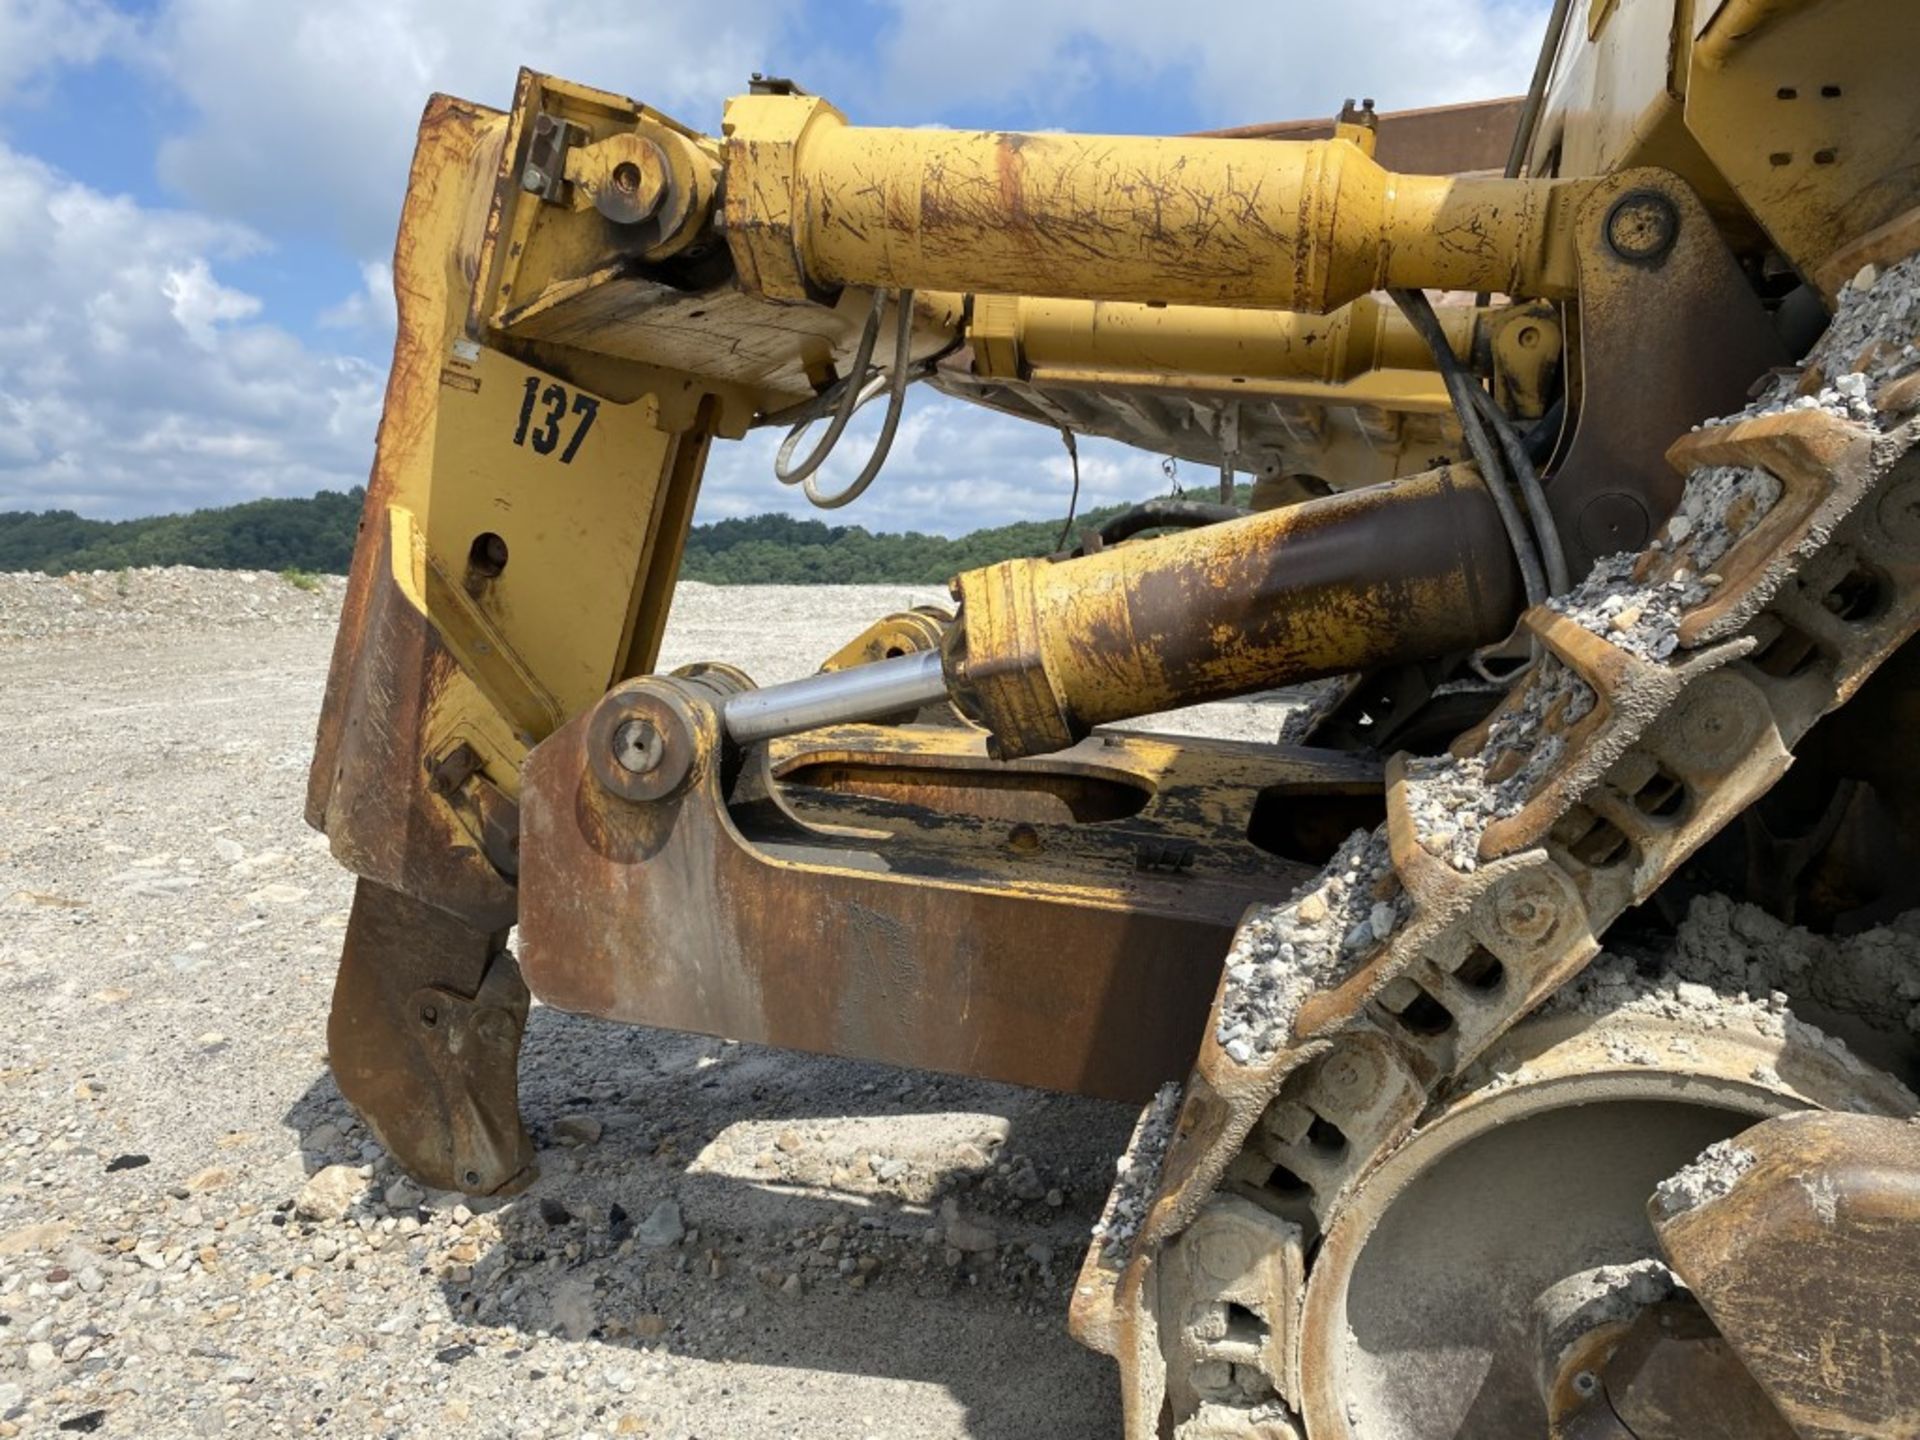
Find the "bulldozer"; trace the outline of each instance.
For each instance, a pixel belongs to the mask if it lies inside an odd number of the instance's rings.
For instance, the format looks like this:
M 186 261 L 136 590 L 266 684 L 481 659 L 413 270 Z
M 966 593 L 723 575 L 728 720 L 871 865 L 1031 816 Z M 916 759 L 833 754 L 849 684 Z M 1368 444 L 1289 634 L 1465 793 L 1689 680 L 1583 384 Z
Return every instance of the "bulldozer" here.
M 626 97 L 523 71 L 508 111 L 435 95 L 423 115 L 396 247 L 397 346 L 310 776 L 308 816 L 357 880 L 328 1026 L 337 1085 L 401 1165 L 431 1187 L 503 1196 L 535 1174 L 515 1076 L 530 1006 L 1130 1102 L 1143 1107 L 1070 1295 L 1071 1332 L 1115 1362 L 1128 1440 L 1831 1440 L 1920 1436 L 1920 942 L 1920 772 L 1910 748 L 1920 712 L 1920 26 L 1887 0 L 1556 0 L 1525 96 L 1414 111 L 1350 101 L 1331 119 L 1168 137 L 864 127 L 790 80 L 760 75 L 703 131 Z M 711 448 L 778 426 L 777 480 L 836 510 L 878 484 L 912 385 L 1064 433 L 1106 437 L 1222 475 L 1220 502 L 1150 498 L 1043 553 L 957 575 L 947 607 L 884 615 L 804 679 L 762 686 L 723 657 L 660 674 L 655 663 Z M 1297 686 L 1305 697 L 1269 744 L 1158 734 L 1144 716 Z M 870 454 L 824 467 L 866 405 L 884 406 Z

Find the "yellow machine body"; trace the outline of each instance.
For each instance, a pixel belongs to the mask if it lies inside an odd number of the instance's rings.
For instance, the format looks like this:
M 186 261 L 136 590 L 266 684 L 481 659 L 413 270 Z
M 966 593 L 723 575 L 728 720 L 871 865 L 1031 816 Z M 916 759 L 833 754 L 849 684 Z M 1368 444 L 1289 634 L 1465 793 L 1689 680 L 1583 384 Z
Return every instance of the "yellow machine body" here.
M 328 1033 L 340 1088 L 407 1168 L 436 1185 L 505 1195 L 534 1173 L 513 1079 L 530 993 L 590 1013 L 1141 1101 L 1156 1092 L 1074 1293 L 1074 1332 L 1118 1361 L 1130 1440 L 1666 1436 L 1717 1410 L 1766 1436 L 1915 1434 L 1920 1163 L 1877 1122 L 1793 1126 L 1789 1111 L 1903 1109 L 1900 1047 L 1851 1069 L 1743 1009 L 1691 1053 L 1633 1004 L 1602 1022 L 1540 1006 L 1589 967 L 1616 918 L 1718 887 L 1836 935 L 1919 905 L 1910 866 L 1874 867 L 1859 836 L 1920 860 L 1920 785 L 1871 738 L 1909 714 L 1920 578 L 1914 543 L 1912 307 L 1875 301 L 1920 248 L 1920 30 L 1886 0 L 1571 0 L 1529 98 L 1197 136 L 1081 136 L 863 126 L 785 82 L 758 82 L 702 131 L 623 97 L 525 71 L 506 112 L 435 96 L 422 119 L 394 262 L 399 337 L 309 784 L 308 817 L 360 881 Z M 916 381 L 995 411 L 1255 479 L 1258 514 L 1157 497 L 1042 554 L 954 576 L 956 608 L 879 617 L 803 683 L 763 689 L 724 661 L 654 674 L 709 451 L 763 425 L 822 421 L 866 388 Z M 1668 1177 L 1705 1135 L 1756 1124 L 1752 1163 L 1718 1192 L 1741 1225 L 1609 1212 L 1673 1283 L 1596 1327 L 1568 1267 L 1523 1238 L 1580 1229 L 1510 1196 L 1515 1255 L 1551 1268 L 1480 1333 L 1462 1297 L 1458 1356 L 1403 1355 L 1368 1329 L 1369 1275 L 1417 1261 L 1412 1200 L 1501 1125 L 1567 1145 L 1556 1126 L 1654 1100 L 1689 1114 L 1657 1143 L 1595 1149 L 1612 1176 Z M 1331 676 L 1336 682 L 1285 745 L 1114 735 L 1107 723 Z M 1839 1208 L 1823 1230 L 1792 1210 L 1797 1174 Z M 1270 1034 L 1242 1015 L 1254 984 L 1287 997 Z M 1339 923 L 1318 968 L 1277 938 Z M 1500 1401 L 1446 1420 L 1467 1370 Z M 1794 1324 L 1769 1319 L 1771 1274 L 1791 1279 Z M 1790 1262 L 1817 1229 L 1822 1273 Z M 1628 597 L 1599 610 L 1589 570 Z M 1430 1406 L 1395 1388 L 1434 1375 Z

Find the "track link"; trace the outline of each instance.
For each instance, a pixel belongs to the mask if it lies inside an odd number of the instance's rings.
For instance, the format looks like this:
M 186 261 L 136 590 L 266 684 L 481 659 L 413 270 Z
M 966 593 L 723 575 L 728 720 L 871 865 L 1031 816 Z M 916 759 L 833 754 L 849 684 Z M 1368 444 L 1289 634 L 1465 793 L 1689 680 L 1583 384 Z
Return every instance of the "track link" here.
M 1280 905 L 1251 912 L 1237 935 L 1198 1060 L 1174 1113 L 1170 1096 L 1144 1116 L 1075 1291 L 1073 1333 L 1120 1362 L 1128 1437 L 1145 1440 L 1186 1409 L 1181 1435 L 1269 1439 L 1300 1434 L 1299 1307 L 1314 1247 L 1357 1182 L 1400 1144 L 1467 1065 L 1591 962 L 1610 923 L 1656 891 L 1679 865 L 1784 774 L 1798 741 L 1920 627 L 1920 298 L 1920 255 L 1856 283 L 1801 375 L 1782 380 L 1746 413 L 1681 438 L 1668 457 L 1689 477 L 1683 504 L 1644 553 L 1603 560 L 1576 591 L 1522 617 L 1542 653 L 1494 713 L 1438 761 L 1391 761 L 1386 824 L 1352 838 L 1318 879 Z M 1158 1271 L 1206 1211 L 1216 1315 L 1251 1315 L 1247 1326 L 1161 1311 Z M 1169 1409 L 1169 1364 L 1186 1398 Z M 1861 265 L 1894 258 L 1862 249 Z

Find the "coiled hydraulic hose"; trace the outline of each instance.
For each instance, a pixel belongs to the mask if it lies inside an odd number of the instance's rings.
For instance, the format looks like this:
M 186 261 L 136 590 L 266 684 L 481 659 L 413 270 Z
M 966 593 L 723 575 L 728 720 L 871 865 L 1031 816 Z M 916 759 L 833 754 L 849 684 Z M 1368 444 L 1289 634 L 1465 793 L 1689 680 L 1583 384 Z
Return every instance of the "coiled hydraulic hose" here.
M 801 484 L 808 501 L 820 509 L 839 509 L 861 496 L 879 474 L 887 459 L 904 409 L 905 390 L 918 373 L 909 356 L 912 333 L 912 290 L 900 290 L 895 297 L 896 327 L 894 358 L 890 373 L 868 373 L 886 302 L 886 291 L 877 290 L 848 375 L 840 384 L 841 392 L 826 434 L 812 452 L 796 466 L 791 457 L 814 419 L 804 419 L 794 425 L 775 456 L 775 476 L 782 484 Z M 884 390 L 889 398 L 880 434 L 864 467 L 849 485 L 831 495 L 820 490 L 813 476 L 833 451 L 854 414 Z

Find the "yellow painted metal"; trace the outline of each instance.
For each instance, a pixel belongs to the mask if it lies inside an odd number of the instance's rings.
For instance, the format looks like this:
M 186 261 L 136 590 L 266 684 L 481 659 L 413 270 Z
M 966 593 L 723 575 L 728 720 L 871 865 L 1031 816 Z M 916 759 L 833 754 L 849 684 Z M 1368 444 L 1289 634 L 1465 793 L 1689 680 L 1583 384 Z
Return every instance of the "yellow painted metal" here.
M 777 299 L 802 300 L 845 286 L 940 289 L 1327 312 L 1385 285 L 1566 297 L 1575 287 L 1570 222 L 1578 182 L 1393 175 L 1348 141 L 1295 142 L 858 128 L 816 96 L 754 95 L 730 100 L 726 113 L 725 229 L 743 285 Z
M 923 606 L 890 614 L 875 622 L 826 659 L 819 667 L 820 673 L 831 673 L 911 653 L 937 649 L 947 628 L 954 618 L 951 612 L 936 606 Z
M 1528 173 L 1595 177 L 1633 168 L 1659 167 L 1680 175 L 1700 195 L 1736 249 L 1752 254 L 1760 237 L 1736 195 L 1687 127 L 1683 111 L 1692 41 L 1686 17 L 1695 0 L 1643 0 L 1603 11 L 1597 0 L 1590 13 L 1602 22 L 1597 26 L 1570 24 L 1551 90 L 1527 159 Z
M 394 260 L 400 331 L 369 493 L 368 519 L 376 534 L 359 548 L 334 670 L 378 658 L 358 655 L 355 620 L 372 585 L 389 584 L 426 617 L 456 664 L 437 678 L 423 711 L 421 750 L 436 758 L 463 741 L 473 747 L 488 778 L 507 795 L 517 794 L 519 763 L 528 749 L 624 676 L 652 666 L 714 413 L 714 403 L 691 405 L 692 424 L 669 430 L 658 397 L 625 374 L 626 400 L 596 391 L 475 341 L 468 332 L 469 282 L 489 228 L 492 180 L 508 142 L 507 116 L 438 101 L 424 125 Z M 391 574 L 369 572 L 383 550 L 390 555 Z
M 811 397 L 845 366 L 869 303 L 863 290 L 813 293 L 822 303 L 797 304 L 754 285 L 654 280 L 606 211 L 636 210 L 678 186 L 662 156 L 764 157 L 765 144 L 741 135 L 724 150 L 619 97 L 526 73 L 498 171 L 475 320 L 516 358 L 569 375 L 613 399 L 655 395 L 667 430 L 689 426 L 703 397 L 716 408 L 712 429 L 728 438 L 743 434 L 753 414 L 781 411 Z M 1394 311 L 1369 297 L 1325 319 L 1284 311 L 1039 298 L 930 289 L 918 278 L 913 357 L 924 360 L 949 346 L 964 322 L 980 378 L 1043 377 L 1048 385 L 1100 384 L 1190 394 L 1198 400 L 1279 400 L 1289 404 L 1288 432 L 1322 471 L 1334 463 L 1317 437 L 1330 436 L 1356 464 L 1355 484 L 1424 469 L 1430 454 L 1401 444 L 1398 417 L 1442 417 L 1449 407 L 1423 348 Z M 555 198 L 524 189 L 530 129 L 543 117 L 578 131 L 564 158 L 569 186 Z M 772 212 L 743 217 L 737 202 L 729 233 L 736 259 L 779 244 L 782 192 L 769 191 Z M 1336 181 L 1333 194 L 1392 182 L 1352 140 L 1340 139 L 1314 149 L 1328 174 L 1350 161 L 1361 181 Z M 1262 162 L 1310 149 L 1267 142 L 1205 140 L 1213 153 Z M 748 114 L 763 100 L 786 102 L 774 115 L 819 114 L 819 104 L 801 97 L 752 96 L 737 103 Z M 1114 413 L 1105 432 L 1164 450 L 1166 440 Z M 1471 322 L 1462 311 L 1445 311 L 1458 356 L 1471 353 Z M 630 191 L 606 201 L 621 164 L 631 165 Z M 1468 183 L 1442 179 L 1418 182 L 1428 191 Z M 736 197 L 749 187 L 742 171 L 728 185 Z M 1350 414 L 1351 421 L 1323 413 L 1331 406 Z M 1367 125 L 1343 127 L 1371 140 Z
M 1218 400 L 1289 400 L 1320 409 L 1329 407 L 1370 408 L 1401 415 L 1433 415 L 1447 413 L 1451 408 L 1438 377 L 1430 372 L 1367 371 L 1347 381 L 1333 382 L 1245 379 L 1235 383 L 1213 375 L 1164 372 L 1120 375 L 1107 371 L 1048 366 L 1032 369 L 1028 379 L 1042 389 L 1076 389 L 1118 388 L 1173 396 L 1190 395 Z
M 1461 447 L 1449 398 L 1424 344 L 1393 306 L 1366 296 L 1326 318 L 1283 312 L 979 295 L 965 332 L 977 394 L 1016 413 L 1038 410 L 1085 432 L 1119 437 L 1211 464 L 1223 408 L 1238 407 L 1237 466 L 1263 476 L 1311 476 L 1322 483 L 1290 486 L 1292 498 L 1356 488 L 1428 469 Z M 1561 330 L 1551 303 L 1521 306 L 1441 306 L 1437 312 L 1457 359 L 1492 356 L 1497 394 L 1512 414 L 1529 419 L 1542 415 L 1562 360 Z M 1269 502 L 1283 493 L 1270 482 L 1261 493 Z
M 1495 396 L 1510 414 L 1529 419 L 1543 415 L 1549 403 L 1562 366 L 1564 335 L 1555 307 L 1542 302 L 1503 310 L 1490 323 Z
M 1342 119 L 1334 125 L 1333 138 L 1352 143 L 1370 158 L 1376 157 L 1378 137 L 1376 128 L 1372 125 L 1352 122 Z
M 546 720 L 527 731 L 530 743 L 602 696 L 632 648 L 635 591 L 671 527 L 659 523 L 671 497 L 667 483 L 679 438 L 658 426 L 658 403 L 649 395 L 623 404 L 590 393 L 494 351 L 483 349 L 471 363 L 453 356 L 443 371 L 435 420 L 434 487 L 425 526 L 428 564 L 452 605 L 434 616 L 462 620 L 447 637 L 467 670 L 487 678 L 514 656 L 550 698 Z M 469 557 L 485 535 L 499 536 L 509 560 L 497 577 L 479 573 Z M 555 437 L 546 454 L 537 447 L 551 424 Z
M 975 374 L 984 378 L 1016 378 L 1039 370 L 1238 380 L 1343 382 L 1376 370 L 1433 371 L 1432 354 L 1395 307 L 1373 296 L 1363 297 L 1325 317 L 1276 311 L 983 295 L 976 298 L 966 335 L 973 350 Z M 1465 362 L 1472 355 L 1477 311 L 1449 305 L 1438 310 L 1455 356 Z
M 1909 64 L 1919 13 L 1905 0 L 1725 0 L 1704 23 L 1692 46 L 1685 110 L 1687 126 L 1780 250 L 1809 276 L 1831 253 L 1902 214 L 1912 204 L 1916 133 L 1920 133 L 1920 91 Z
M 703 234 L 710 220 L 721 169 L 714 143 L 656 111 L 613 94 L 523 69 L 519 76 L 482 272 L 487 278 L 475 294 L 481 313 L 496 317 L 529 303 L 537 292 L 521 278 L 522 274 L 550 284 L 553 276 L 587 276 L 613 253 L 659 261 L 682 250 Z M 530 152 L 534 128 L 542 121 L 566 126 L 568 138 L 561 150 L 564 182 L 554 208 L 563 213 L 592 209 L 610 191 L 616 170 L 623 163 L 637 166 L 635 200 L 643 187 L 653 201 L 641 214 L 660 223 L 619 228 L 541 224 L 543 207 L 534 200 L 512 204 L 514 195 L 527 193 L 530 176 L 539 174 Z M 651 152 L 643 163 L 640 142 Z
M 1318 677 L 1361 670 L 1402 658 L 1471 649 L 1504 637 L 1519 605 L 1510 547 L 1478 476 L 1471 469 L 1442 471 L 1065 561 L 1016 559 L 962 574 L 953 584 L 962 609 L 948 646 L 947 673 L 956 705 L 991 732 L 1002 755 L 1014 757 L 1062 749 L 1102 723 Z M 1207 627 L 1193 624 L 1196 614 L 1215 617 Z
M 1758 257 L 1771 244 L 1809 277 L 1830 253 L 1900 214 L 1910 199 L 1913 135 L 1920 130 L 1920 93 L 1902 64 L 1888 62 L 1915 21 L 1909 7 L 1880 0 L 1638 0 L 1626 6 L 1592 0 L 1588 26 L 1571 32 L 1529 160 L 1532 171 L 1589 177 L 1647 165 L 1673 170 L 1700 194 L 1737 252 Z

